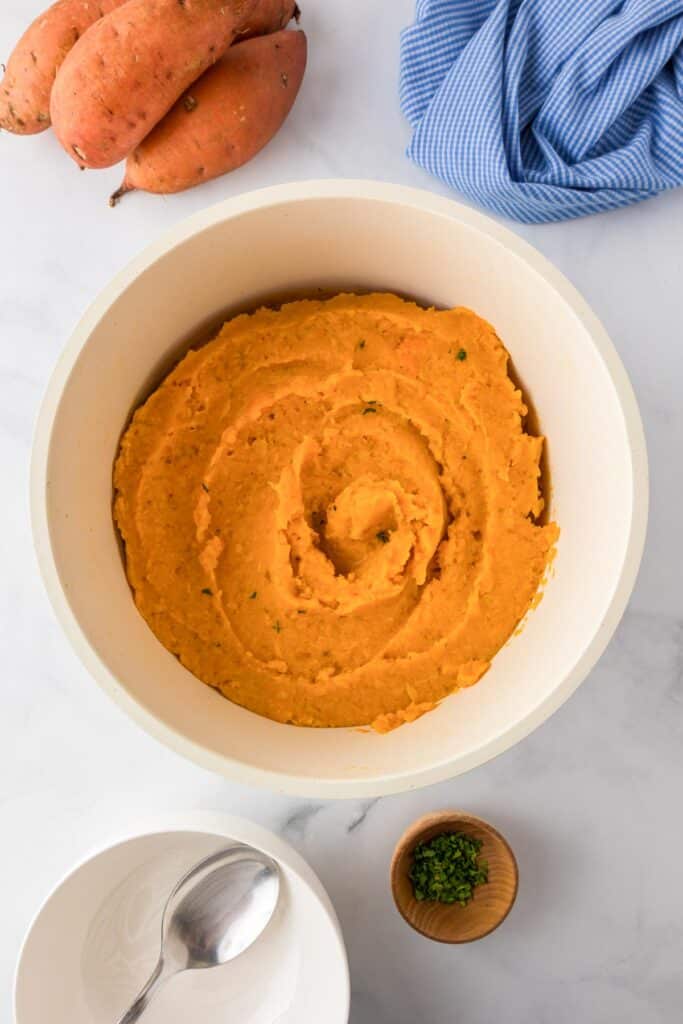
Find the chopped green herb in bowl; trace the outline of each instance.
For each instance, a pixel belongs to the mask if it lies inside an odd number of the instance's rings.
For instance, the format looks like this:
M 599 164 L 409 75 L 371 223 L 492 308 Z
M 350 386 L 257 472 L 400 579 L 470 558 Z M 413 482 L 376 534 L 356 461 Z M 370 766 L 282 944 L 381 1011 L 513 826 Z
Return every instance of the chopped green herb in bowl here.
M 429 901 L 447 904 L 460 904 L 463 908 L 471 901 L 475 887 L 488 882 L 488 863 L 479 859 L 482 842 L 462 832 L 442 833 L 427 842 L 419 843 L 413 852 L 413 863 L 409 873 L 415 899 L 420 902 Z

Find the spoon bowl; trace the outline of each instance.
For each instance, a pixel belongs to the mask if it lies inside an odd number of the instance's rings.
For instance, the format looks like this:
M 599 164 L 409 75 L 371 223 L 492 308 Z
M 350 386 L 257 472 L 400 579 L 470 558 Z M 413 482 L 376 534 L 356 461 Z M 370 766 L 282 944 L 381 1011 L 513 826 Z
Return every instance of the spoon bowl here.
M 162 943 L 165 959 L 174 959 L 179 970 L 207 968 L 228 962 L 246 950 L 259 936 L 270 920 L 277 904 L 279 895 L 279 876 L 277 864 L 265 855 L 247 846 L 240 844 L 208 857 L 193 868 L 182 878 L 169 898 L 165 909 L 162 927 Z
M 233 1020 L 243 1024 L 295 1024 L 317 1020 L 330 1024 L 348 1024 L 350 996 L 347 955 L 332 902 L 309 864 L 281 837 L 249 821 L 217 812 L 186 812 L 146 814 L 134 821 L 126 814 L 126 830 L 114 828 L 88 851 L 53 885 L 38 908 L 18 953 L 11 1012 L 0 1016 L 4 1024 L 103 1024 L 117 1021 L 158 961 L 164 908 L 179 879 L 204 858 L 240 842 L 264 852 L 278 863 L 281 894 L 273 918 L 257 942 L 233 961 L 215 970 L 184 971 L 163 988 L 139 1024 L 223 1024 Z

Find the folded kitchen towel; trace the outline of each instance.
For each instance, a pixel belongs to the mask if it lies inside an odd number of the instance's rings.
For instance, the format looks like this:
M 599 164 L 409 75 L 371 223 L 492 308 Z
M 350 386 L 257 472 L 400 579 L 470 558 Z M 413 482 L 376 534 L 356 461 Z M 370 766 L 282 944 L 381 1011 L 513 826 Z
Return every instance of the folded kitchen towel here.
M 479 204 L 521 222 L 555 221 L 620 207 L 683 184 L 683 0 L 418 0 L 415 23 L 403 32 L 401 44 L 401 105 L 414 130 L 408 152 L 414 161 Z

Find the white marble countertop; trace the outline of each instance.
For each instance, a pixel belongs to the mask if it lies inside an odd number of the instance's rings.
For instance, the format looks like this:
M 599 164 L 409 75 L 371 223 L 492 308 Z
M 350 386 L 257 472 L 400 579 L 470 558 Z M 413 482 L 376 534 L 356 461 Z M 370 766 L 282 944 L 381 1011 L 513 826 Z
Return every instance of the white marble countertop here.
M 316 177 L 368 177 L 446 191 L 403 156 L 409 132 L 397 102 L 398 32 L 412 18 L 413 0 L 347 0 L 341 5 L 305 0 L 303 25 L 309 35 L 310 63 L 302 94 L 286 128 L 252 164 L 198 190 L 173 198 L 132 197 L 112 212 L 105 199 L 120 180 L 120 169 L 79 174 L 49 134 L 26 139 L 0 136 L 0 416 L 3 710 L 0 716 L 0 785 L 3 916 L 0 938 L 0 1019 L 9 1021 L 10 978 L 23 932 L 51 885 L 91 846 L 150 809 L 220 809 L 250 817 L 287 837 L 317 869 L 337 908 L 348 945 L 353 983 L 352 1024 L 491 1024 L 679 1022 L 683 1003 L 683 588 L 683 336 L 680 311 L 683 282 L 683 190 L 620 212 L 561 225 L 516 229 L 554 261 L 582 291 L 610 331 L 632 378 L 646 425 L 652 472 L 651 524 L 644 564 L 629 610 L 608 651 L 576 695 L 542 728 L 513 750 L 469 775 L 417 793 L 370 802 L 315 803 L 248 790 L 207 773 L 158 745 L 122 714 L 87 676 L 62 635 L 42 589 L 32 551 L 27 494 L 32 426 L 43 391 L 59 352 L 84 308 L 119 268 L 168 225 L 223 197 L 273 183 Z M 518 855 L 521 877 L 519 900 L 505 926 L 481 943 L 453 948 L 436 946 L 411 933 L 393 910 L 387 879 L 388 860 L 397 835 L 418 814 L 450 804 L 476 812 L 502 827 Z M 43 0 L 5 0 L 0 13 L 0 55 L 6 54 Z

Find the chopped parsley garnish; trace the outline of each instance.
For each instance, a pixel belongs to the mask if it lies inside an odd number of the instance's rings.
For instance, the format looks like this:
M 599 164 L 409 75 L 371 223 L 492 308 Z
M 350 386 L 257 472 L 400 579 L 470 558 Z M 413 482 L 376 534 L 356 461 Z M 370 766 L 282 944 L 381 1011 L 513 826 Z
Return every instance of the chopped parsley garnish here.
M 278 634 L 282 631 L 282 627 L 280 621 L 276 620 L 272 627 L 274 631 Z
M 464 361 L 467 357 L 467 353 L 465 349 L 460 348 L 456 355 L 456 359 L 460 361 Z
M 381 530 L 376 533 L 376 537 L 381 543 L 385 544 L 389 543 L 390 539 L 390 535 L 389 531 L 385 530 Z
M 472 898 L 474 890 L 478 885 L 488 882 L 488 863 L 478 859 L 483 842 L 461 832 L 439 834 L 428 842 L 418 844 L 413 853 L 413 863 L 409 874 L 413 887 L 415 899 L 419 901 L 430 901 L 448 904 L 457 903 L 464 908 Z

